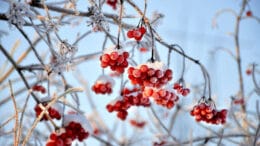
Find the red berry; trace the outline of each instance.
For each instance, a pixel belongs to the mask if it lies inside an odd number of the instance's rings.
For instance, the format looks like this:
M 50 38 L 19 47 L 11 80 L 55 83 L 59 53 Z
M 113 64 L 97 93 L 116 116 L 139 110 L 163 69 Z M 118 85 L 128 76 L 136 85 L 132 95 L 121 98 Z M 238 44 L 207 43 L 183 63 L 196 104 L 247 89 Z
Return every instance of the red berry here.
M 119 56 L 118 53 L 119 52 L 112 52 L 110 55 L 110 59 L 113 60 L 117 60 Z
M 253 14 L 252 13 L 249 9 L 246 13 L 247 18 L 248 17 L 252 17 Z
M 142 35 L 146 33 L 146 31 L 145 27 L 140 27 L 139 30 L 142 34 Z
M 128 38 L 133 38 L 134 37 L 133 33 L 134 31 L 133 30 L 129 30 L 127 33 Z
M 251 69 L 247 69 L 246 72 L 247 75 L 251 75 L 252 74 L 252 70 Z

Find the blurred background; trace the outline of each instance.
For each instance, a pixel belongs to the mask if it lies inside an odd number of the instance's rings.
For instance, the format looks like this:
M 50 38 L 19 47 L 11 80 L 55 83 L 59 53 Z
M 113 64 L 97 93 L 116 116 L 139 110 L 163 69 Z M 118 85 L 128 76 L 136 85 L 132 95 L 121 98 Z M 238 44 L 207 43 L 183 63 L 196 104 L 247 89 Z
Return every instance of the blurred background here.
M 239 84 L 237 66 L 236 62 L 223 48 L 230 50 L 235 55 L 235 43 L 233 35 L 235 28 L 236 18 L 232 13 L 224 12 L 217 16 L 221 11 L 227 9 L 238 13 L 243 2 L 239 0 L 220 0 L 216 1 L 206 0 L 197 1 L 193 0 L 147 0 L 147 17 L 151 18 L 154 13 L 162 13 L 164 17 L 154 26 L 164 41 L 170 44 L 177 44 L 181 46 L 188 55 L 198 60 L 204 64 L 210 75 L 213 98 L 218 109 L 229 109 L 231 105 L 231 96 L 236 96 L 239 90 Z M 102 118 L 101 120 L 105 123 L 118 139 L 134 137 L 133 145 L 150 145 L 155 141 L 160 141 L 160 135 L 165 131 L 156 129 L 150 120 L 153 120 L 150 110 L 138 107 L 130 109 L 128 117 L 126 121 L 119 120 L 114 113 L 108 113 L 104 107 L 118 96 L 119 90 L 120 80 L 116 78 L 116 84 L 111 95 L 97 95 L 91 91 L 91 87 L 102 71 L 100 67 L 99 57 L 89 60 L 63 73 L 70 85 L 77 87 L 82 86 L 79 77 L 86 81 L 86 89 L 83 93 L 79 93 L 80 109 L 85 112 L 86 116 L 90 118 L 96 117 L 90 105 L 88 98 L 91 98 L 95 104 L 98 112 Z M 207 128 L 218 131 L 228 128 L 223 133 L 236 132 L 240 132 L 234 125 L 234 121 L 228 118 L 227 123 L 223 126 L 212 126 L 208 124 L 198 123 L 191 117 L 189 112 L 201 97 L 201 93 L 196 91 L 203 83 L 203 77 L 199 67 L 192 62 L 186 60 L 186 68 L 184 77 L 186 84 L 191 90 L 191 94 L 186 97 L 181 97 L 179 103 L 184 109 L 178 115 L 172 129 L 171 133 L 178 139 L 182 141 L 188 140 L 192 137 L 198 137 L 208 135 L 211 133 Z M 240 44 L 244 82 L 246 104 L 248 112 L 256 112 L 255 102 L 259 99 L 259 95 L 253 93 L 254 88 L 252 77 L 246 74 L 246 70 L 250 64 L 254 63 L 259 64 L 260 49 L 260 29 L 259 20 L 248 17 L 244 14 L 244 18 L 240 24 L 239 40 Z M 12 57 L 16 60 L 29 46 L 28 43 L 15 27 L 10 25 L 6 21 L 0 20 L 0 42 L 6 49 L 10 51 L 14 44 L 19 43 Z M 92 29 L 87 23 L 88 17 L 77 17 L 77 19 L 66 20 L 71 23 L 58 27 L 58 33 L 61 38 L 71 44 L 82 34 Z M 104 33 L 100 32 L 94 32 L 82 40 L 77 44 L 78 50 L 75 56 L 102 51 L 102 46 L 104 39 Z M 181 74 L 182 62 L 182 57 L 173 52 L 171 59 L 170 67 L 173 71 L 173 79 L 172 83 L 178 80 Z M 10 100 L 0 105 L 0 123 L 3 123 L 9 117 L 14 114 L 12 101 Z M 175 111 L 176 107 L 170 110 L 154 105 L 159 117 L 166 125 L 170 125 L 172 115 Z M 244 11 L 251 11 L 253 16 L 260 17 L 260 1 L 256 0 L 250 0 Z M 36 45 L 36 50 L 42 54 L 48 64 L 50 56 L 47 45 L 42 41 Z M 25 118 L 28 123 L 25 127 L 29 127 L 34 119 L 33 107 L 36 105 L 32 98 L 26 110 L 27 116 L 32 118 Z M 142 119 L 148 123 L 143 129 L 139 130 L 132 127 L 128 121 L 137 118 Z M 156 42 L 156 48 L 158 51 L 162 62 L 167 62 L 167 49 Z M 135 60 L 138 64 L 144 63 L 149 57 L 150 53 L 136 53 Z M 21 65 L 29 65 L 34 63 L 38 63 L 32 51 L 21 63 Z M 77 10 L 86 12 L 89 5 L 88 1 L 78 0 L 77 5 Z M 11 144 L 13 140 L 11 135 L 0 135 L 0 145 Z M 36 73 L 24 72 L 25 76 L 32 76 L 27 80 L 31 83 L 41 78 L 41 74 Z M 37 35 L 32 27 L 24 27 L 23 30 L 27 33 L 31 40 L 35 39 Z M 24 102 L 27 92 L 23 92 L 15 97 L 20 108 Z M 0 89 L 0 101 L 10 95 L 9 87 Z M 8 2 L 0 0 L 0 13 L 6 13 L 9 8 Z M 0 56 L 1 76 L 6 72 L 3 68 L 7 61 L 5 57 L 1 51 Z M 129 4 L 125 4 L 125 14 L 139 16 Z M 118 9 L 114 10 L 106 4 L 102 7 L 102 11 L 107 13 L 118 14 Z M 141 18 L 130 19 L 125 17 L 122 21 L 136 26 Z M 20 77 L 15 71 L 0 85 L 8 84 L 8 80 L 14 80 Z M 40 123 L 37 128 L 47 138 L 48 134 L 43 123 Z M 100 142 L 93 138 L 89 138 L 83 142 L 89 145 L 96 145 Z M 13 84 L 15 92 L 25 87 L 22 82 L 15 82 Z M 9 131 L 13 126 L 14 122 L 10 122 L 6 127 L 1 128 L 0 132 Z M 117 26 L 110 24 L 110 33 L 117 36 Z M 133 1 L 143 10 L 144 5 L 144 1 L 138 0 Z M 53 44 L 57 46 L 57 38 L 52 34 Z M 225 139 L 222 144 L 231 145 L 236 145 Z M 52 86 L 51 92 L 63 93 Z M 47 0 L 46 3 L 50 3 L 61 2 L 55 0 Z M 114 44 L 109 41 L 106 45 L 107 48 Z M 109 137 L 100 134 L 100 136 L 109 141 Z M 52 16 L 59 16 L 59 13 L 51 12 Z M 251 123 L 256 123 L 256 119 L 251 118 Z M 216 140 L 212 140 L 208 145 L 213 145 Z M 105 68 L 105 73 L 109 74 L 110 70 Z M 40 13 L 44 14 L 44 11 L 39 9 Z M 12 65 L 8 64 L 7 69 Z M 83 145 L 81 142 L 77 145 Z M 239 109 L 240 105 L 235 108 Z M 193 144 L 196 145 L 204 142 Z M 169 137 L 168 141 L 172 141 Z

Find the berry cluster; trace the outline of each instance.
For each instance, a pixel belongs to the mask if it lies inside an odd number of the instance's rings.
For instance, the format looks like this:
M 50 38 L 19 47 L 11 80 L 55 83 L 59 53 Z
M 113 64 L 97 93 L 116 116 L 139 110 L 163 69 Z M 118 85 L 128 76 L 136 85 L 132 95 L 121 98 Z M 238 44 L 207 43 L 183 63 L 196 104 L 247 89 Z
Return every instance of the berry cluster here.
M 61 119 L 61 115 L 60 106 L 57 104 L 54 105 L 48 109 L 48 114 L 51 119 L 55 119 L 59 120 Z M 41 114 L 42 110 L 40 107 L 40 104 L 37 104 L 34 109 L 36 113 L 36 117 L 37 117 Z M 46 114 L 44 114 L 44 115 L 41 120 L 41 121 L 43 120 L 47 121 L 45 120 L 48 120 L 48 118 Z M 47 106 L 47 102 L 43 102 L 45 103 L 42 103 L 42 106 L 46 107 Z
M 145 33 L 146 33 L 146 28 L 142 26 L 142 27 L 129 30 L 127 33 L 128 38 L 133 38 L 137 41 L 140 41 Z
M 121 52 L 118 50 L 111 50 L 106 53 L 105 53 L 100 57 L 101 65 L 102 68 L 110 67 L 110 69 L 117 72 L 121 74 L 125 71 L 124 70 L 128 65 L 127 57 L 128 58 L 130 53 L 126 52 L 121 51 Z
M 132 90 L 125 88 L 122 92 L 122 99 L 118 100 L 116 100 L 114 104 L 108 104 L 106 107 L 108 111 L 109 112 L 113 112 L 113 111 L 117 112 L 117 117 L 121 119 L 121 120 L 125 120 L 128 114 L 127 110 L 132 106 L 141 106 L 148 107 L 150 106 L 150 102 L 148 98 L 143 98 L 142 93 L 140 88 L 133 88 Z
M 152 88 L 146 87 L 143 92 L 143 97 L 152 97 L 154 100 L 156 104 L 161 105 L 169 109 L 171 109 L 179 99 L 179 97 L 174 93 L 172 89 L 168 88 L 162 88 L 158 89 L 156 88 Z
M 46 92 L 45 86 L 44 88 L 42 85 L 34 85 L 32 88 L 33 91 L 42 92 L 40 93 L 45 94 Z
M 197 122 L 203 121 L 207 123 L 219 125 L 217 124 L 225 124 L 226 121 L 227 111 L 228 110 L 224 109 L 220 111 L 218 111 L 215 109 L 210 105 L 203 102 L 198 105 L 194 106 L 194 107 L 190 113 L 191 115 L 195 117 L 196 121 L 199 121 Z
M 117 0 L 108 0 L 106 1 L 108 5 L 109 5 L 114 9 L 116 9 Z
M 141 121 L 133 120 L 133 119 L 129 121 L 132 126 L 138 128 L 142 129 L 146 124 L 146 122 L 145 121 Z
M 173 85 L 173 89 L 177 91 L 177 93 L 183 95 L 181 96 L 186 96 L 190 93 L 190 89 L 186 88 L 184 88 L 180 83 L 176 83 Z
M 149 87 L 154 87 L 158 88 L 165 84 L 172 79 L 172 73 L 171 69 L 165 69 L 163 68 L 163 64 L 160 62 L 156 62 L 152 63 L 148 63 L 140 65 L 139 66 L 135 68 L 133 67 L 129 67 L 128 72 L 128 77 L 133 85 L 137 85 Z
M 64 118 L 64 127 L 58 130 L 60 131 L 56 132 L 51 133 L 51 134 L 48 141 L 47 142 L 46 146 L 58 146 L 56 145 L 63 146 L 71 146 L 72 142 L 77 139 L 78 140 L 81 142 L 89 136 L 89 133 L 86 126 L 83 122 L 87 122 L 85 118 L 84 120 L 84 117 L 76 114 L 72 114 L 68 115 L 65 115 Z
M 102 75 L 102 77 L 101 75 L 92 87 L 92 91 L 93 91 L 97 94 L 111 94 L 112 92 L 112 87 L 114 83 L 113 79 L 108 76 Z

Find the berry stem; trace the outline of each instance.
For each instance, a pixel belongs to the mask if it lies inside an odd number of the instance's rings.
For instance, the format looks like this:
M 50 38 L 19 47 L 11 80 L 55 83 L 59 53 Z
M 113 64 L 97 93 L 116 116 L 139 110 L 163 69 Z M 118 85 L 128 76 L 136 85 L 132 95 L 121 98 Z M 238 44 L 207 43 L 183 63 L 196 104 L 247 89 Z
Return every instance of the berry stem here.
M 256 64 L 254 62 L 252 65 L 252 79 L 255 86 L 256 90 L 259 90 L 260 92 L 260 88 L 257 83 L 255 76 L 255 68 Z
M 118 32 L 117 41 L 117 49 L 120 49 L 120 35 L 122 27 L 122 21 L 123 7 L 123 0 L 120 0 L 120 5 L 119 20 Z
M 153 107 L 152 105 L 151 108 L 150 108 L 153 114 L 156 119 L 160 124 L 165 131 L 167 132 L 168 136 L 169 136 L 175 141 L 179 143 L 177 138 L 174 137 L 169 130 L 160 119 L 156 113 L 156 112 Z
M 154 45 L 154 36 L 152 27 L 150 23 L 148 23 L 149 28 L 151 35 L 152 43 L 151 56 L 151 62 L 153 63 L 155 61 L 154 54 L 155 50 Z
M 183 56 L 183 60 L 182 60 L 182 72 L 181 72 L 181 75 L 179 81 L 181 82 L 181 81 L 183 81 L 184 72 L 185 72 L 185 57 Z M 181 46 L 178 45 L 178 44 L 173 44 L 172 47 L 176 47 L 181 50 L 180 50 L 182 53 L 185 54 L 184 50 L 182 48 Z M 171 62 L 168 60 L 168 62 Z M 169 50 L 171 50 L 170 48 Z M 169 63 L 169 64 L 171 64 Z

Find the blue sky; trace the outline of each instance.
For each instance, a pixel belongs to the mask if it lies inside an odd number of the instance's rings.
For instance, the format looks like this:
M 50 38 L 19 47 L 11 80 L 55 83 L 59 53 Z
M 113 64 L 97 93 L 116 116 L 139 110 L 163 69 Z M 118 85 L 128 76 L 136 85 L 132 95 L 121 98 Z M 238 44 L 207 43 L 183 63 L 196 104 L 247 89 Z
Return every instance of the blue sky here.
M 216 104 L 220 109 L 229 107 L 230 103 L 230 96 L 236 94 L 238 90 L 238 80 L 237 67 L 235 61 L 225 52 L 219 51 L 212 55 L 212 51 L 220 47 L 228 48 L 233 52 L 235 52 L 234 38 L 229 34 L 234 31 L 235 19 L 231 14 L 225 13 L 217 18 L 218 28 L 212 28 L 212 20 L 216 13 L 223 8 L 232 9 L 238 13 L 242 1 L 234 0 L 214 0 L 216 1 L 208 0 L 148 0 L 147 16 L 151 16 L 152 12 L 157 11 L 165 15 L 157 29 L 158 32 L 166 42 L 179 44 L 184 49 L 186 53 L 194 58 L 199 59 L 206 67 L 210 73 L 212 84 L 212 94 L 217 97 Z M 250 19 L 246 19 L 241 22 L 240 33 L 240 41 L 243 73 L 245 84 L 245 92 L 248 94 L 253 88 L 252 79 L 244 74 L 248 64 L 254 62 L 259 64 L 260 49 L 260 25 L 256 20 Z M 28 46 L 27 43 L 17 31 L 14 27 L 10 29 L 6 22 L 0 20 L 0 30 L 8 31 L 9 35 L 1 38 L 1 44 L 9 50 L 16 40 L 20 39 L 21 43 L 17 51 L 14 55 L 16 59 Z M 104 34 L 100 33 L 95 33 L 81 41 L 78 45 L 79 50 L 78 55 L 90 53 L 99 51 L 101 48 Z M 174 131 L 178 131 L 178 135 L 174 132 L 175 136 L 181 136 L 178 138 L 187 138 L 192 130 L 182 131 L 186 128 L 193 129 L 195 135 L 201 135 L 197 132 L 202 128 L 195 124 L 188 126 L 184 124 L 194 123 L 193 119 L 186 114 L 181 115 L 176 124 Z M 59 33 L 62 39 L 67 39 L 69 43 L 73 43 L 78 33 L 83 33 L 91 29 L 86 26 L 86 18 L 81 19 L 82 24 L 76 27 L 66 26 L 60 28 Z M 101 72 L 99 65 L 98 59 L 80 65 L 79 67 L 81 72 L 88 80 L 90 84 L 93 83 Z M 187 70 L 185 74 L 185 80 L 188 85 L 202 83 L 202 74 L 198 67 L 191 62 L 187 62 Z M 98 110 L 101 112 L 105 119 L 113 119 L 108 122 L 111 123 L 116 120 L 115 115 L 108 114 L 104 109 L 105 105 L 117 95 L 114 95 L 109 97 L 97 96 L 91 93 L 94 100 L 98 106 Z M 181 65 L 181 57 L 173 53 L 171 67 L 174 72 L 174 82 L 179 77 Z M 256 0 L 251 0 L 249 5 L 251 10 L 255 16 L 260 16 L 260 1 Z M 160 53 L 162 61 L 166 62 L 166 57 L 167 49 L 157 43 L 157 48 Z M 65 74 L 71 84 L 77 86 L 80 84 L 73 78 L 74 70 Z M 182 100 L 183 103 L 189 105 L 201 97 L 193 97 L 192 93 L 190 96 Z M 22 64 L 26 65 L 35 62 L 35 57 L 31 54 Z M 85 1 L 81 1 L 78 5 L 79 10 L 85 11 L 88 5 Z M 248 107 L 254 107 L 255 101 L 259 96 L 254 95 L 248 102 Z M 35 47 L 39 50 L 46 51 L 47 47 L 44 43 L 40 43 Z M 7 6 L 0 0 L 0 12 L 7 11 Z M 82 105 L 88 104 L 84 94 L 80 94 Z M 32 39 L 35 33 L 29 28 L 24 28 Z M 9 93 L 8 89 L 0 92 L 0 97 L 6 97 Z M 104 11 L 107 12 L 117 13 L 117 11 L 113 11 L 109 6 L 104 6 Z M 145 61 L 148 56 L 146 55 L 137 58 L 139 63 Z M 131 14 L 136 14 L 128 5 L 125 10 Z M 111 27 L 112 34 L 117 34 L 117 27 Z M 139 0 L 134 1 L 141 6 L 143 6 L 143 1 Z M 83 107 L 84 111 L 89 114 L 89 107 Z M 16 72 L 9 78 L 17 77 Z M 0 59 L 0 66 L 4 61 L 6 59 Z M 1 114 L 4 109 L 4 107 L 0 107 Z M 0 58 L 5 57 L 0 52 Z M 8 103 L 7 107 L 11 105 L 11 102 Z M 250 8 L 246 6 L 246 11 Z M 18 84 L 17 87 L 23 86 Z M 138 18 L 137 20 L 132 22 L 138 22 Z M 111 45 L 111 41 L 107 46 Z M 164 121 L 167 123 L 167 119 Z

